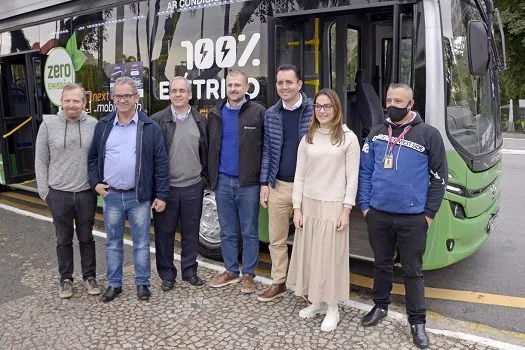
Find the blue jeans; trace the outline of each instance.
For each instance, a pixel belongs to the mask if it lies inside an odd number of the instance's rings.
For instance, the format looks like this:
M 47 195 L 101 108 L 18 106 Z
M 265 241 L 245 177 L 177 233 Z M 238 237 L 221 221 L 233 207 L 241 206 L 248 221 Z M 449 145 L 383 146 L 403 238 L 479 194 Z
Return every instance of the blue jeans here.
M 124 253 L 123 246 L 123 238 L 125 226 L 125 221 L 127 217 L 131 226 L 131 230 L 133 245 L 133 252 L 135 272 L 135 284 L 138 285 L 150 286 L 150 238 L 149 234 L 151 221 L 151 210 L 149 201 L 145 201 L 141 202 L 137 201 L 135 192 L 118 193 L 110 191 L 104 199 L 104 224 L 107 232 L 106 247 L 107 277 L 109 286 L 122 288 L 123 264 Z
M 219 173 L 217 184 L 215 191 L 220 228 L 221 228 L 221 244 L 222 252 L 225 268 L 230 272 L 239 275 L 238 249 L 238 227 L 237 222 L 239 222 L 243 240 L 242 266 L 242 275 L 246 274 L 255 275 L 255 268 L 258 262 L 259 248 L 258 225 L 260 185 L 246 186 L 239 186 L 238 178 L 228 176 Z

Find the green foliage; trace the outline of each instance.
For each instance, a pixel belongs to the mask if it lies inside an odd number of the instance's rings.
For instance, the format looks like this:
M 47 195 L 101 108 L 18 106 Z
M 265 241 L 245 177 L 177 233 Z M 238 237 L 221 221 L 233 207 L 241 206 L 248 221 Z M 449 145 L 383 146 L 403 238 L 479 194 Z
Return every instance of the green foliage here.
M 508 68 L 503 77 L 503 101 L 507 101 L 512 98 L 525 98 L 525 60 L 523 59 L 525 56 L 525 4 L 520 0 L 495 0 L 495 5 L 500 11 L 506 37 L 507 53 L 507 62 Z

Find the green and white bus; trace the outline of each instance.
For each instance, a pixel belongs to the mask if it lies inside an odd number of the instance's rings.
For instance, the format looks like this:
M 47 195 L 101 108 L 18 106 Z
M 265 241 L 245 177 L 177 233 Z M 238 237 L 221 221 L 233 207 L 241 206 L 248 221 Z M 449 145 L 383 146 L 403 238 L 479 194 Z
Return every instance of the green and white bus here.
M 499 48 L 503 35 L 491 0 L 134 0 L 25 0 L 3 4 L 0 16 L 0 133 L 1 137 L 0 184 L 34 190 L 34 147 L 37 131 L 43 115 L 57 112 L 61 88 L 67 82 L 78 82 L 86 88 L 87 111 L 98 118 L 114 110 L 110 89 L 116 77 L 130 76 L 137 82 L 141 96 L 139 107 L 150 115 L 168 105 L 168 79 L 178 74 L 187 77 L 193 83 L 193 103 L 203 114 L 225 95 L 225 75 L 230 68 L 243 69 L 249 76 L 251 98 L 268 107 L 277 100 L 274 70 L 283 63 L 293 63 L 303 71 L 304 90 L 311 98 L 320 88 L 329 87 L 337 91 L 344 105 L 346 123 L 362 141 L 372 126 L 382 121 L 385 92 L 390 83 L 405 82 L 415 90 L 415 106 L 426 122 L 439 129 L 445 141 L 449 166 L 449 185 L 441 207 L 429 230 L 424 269 L 435 269 L 449 265 L 473 254 L 491 234 L 500 204 L 501 154 L 502 138 L 499 127 L 499 74 L 503 66 Z M 220 257 L 220 231 L 213 192 L 206 192 L 201 225 L 201 254 L 210 257 Z M 351 221 L 351 257 L 372 260 L 365 224 L 358 210 L 353 211 Z M 260 210 L 260 240 L 268 243 L 267 212 Z

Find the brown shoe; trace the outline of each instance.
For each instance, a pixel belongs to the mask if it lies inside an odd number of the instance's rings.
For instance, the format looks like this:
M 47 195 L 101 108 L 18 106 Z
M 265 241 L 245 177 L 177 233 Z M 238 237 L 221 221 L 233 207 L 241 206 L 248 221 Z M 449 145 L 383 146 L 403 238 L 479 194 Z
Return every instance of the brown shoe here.
M 228 271 L 225 271 L 210 281 L 208 285 L 211 287 L 216 288 L 223 287 L 230 284 L 237 283 L 241 280 L 239 277 L 233 273 Z
M 250 294 L 255 292 L 256 290 L 256 286 L 254 282 L 254 276 L 252 275 L 244 275 L 242 279 L 242 285 L 241 292 L 245 294 Z
M 277 298 L 282 297 L 286 291 L 286 287 L 285 283 L 275 284 L 275 283 L 270 286 L 270 287 L 260 294 L 258 295 L 257 299 L 260 301 L 264 302 L 268 302 L 276 299 Z

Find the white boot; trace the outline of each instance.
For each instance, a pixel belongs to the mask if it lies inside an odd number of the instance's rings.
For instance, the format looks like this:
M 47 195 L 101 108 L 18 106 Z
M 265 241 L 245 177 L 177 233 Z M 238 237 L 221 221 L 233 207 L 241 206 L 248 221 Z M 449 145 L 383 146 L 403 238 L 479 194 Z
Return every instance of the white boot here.
M 324 301 L 319 303 L 314 303 L 307 307 L 300 310 L 299 313 L 299 317 L 304 318 L 310 318 L 314 317 L 319 314 L 326 314 L 327 310 L 327 305 Z
M 327 312 L 325 317 L 321 325 L 321 330 L 325 332 L 330 332 L 336 329 L 340 318 L 338 307 L 337 305 L 329 305 L 327 308 Z

